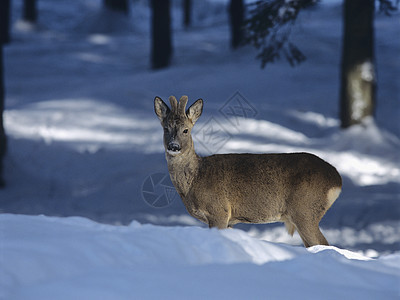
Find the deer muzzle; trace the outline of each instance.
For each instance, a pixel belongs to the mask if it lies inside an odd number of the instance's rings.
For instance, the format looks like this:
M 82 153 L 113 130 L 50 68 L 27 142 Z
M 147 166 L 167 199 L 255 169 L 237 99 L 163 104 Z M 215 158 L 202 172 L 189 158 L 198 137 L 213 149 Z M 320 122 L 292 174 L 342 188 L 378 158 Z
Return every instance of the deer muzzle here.
M 181 150 L 181 146 L 178 143 L 174 142 L 170 142 L 169 144 L 168 142 L 167 148 L 167 152 L 172 155 L 174 155 L 179 154 Z

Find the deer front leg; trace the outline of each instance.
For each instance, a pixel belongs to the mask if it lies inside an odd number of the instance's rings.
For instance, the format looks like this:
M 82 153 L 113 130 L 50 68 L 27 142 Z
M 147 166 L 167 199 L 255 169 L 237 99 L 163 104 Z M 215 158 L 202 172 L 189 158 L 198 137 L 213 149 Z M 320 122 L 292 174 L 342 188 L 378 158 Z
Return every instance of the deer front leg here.
M 209 228 L 217 227 L 219 229 L 224 229 L 228 228 L 229 221 L 230 217 L 230 209 L 228 208 L 213 208 L 209 213 L 207 217 Z
M 209 228 L 217 227 L 219 229 L 224 229 L 228 228 L 228 224 L 227 220 L 222 220 L 208 219 L 208 222 Z

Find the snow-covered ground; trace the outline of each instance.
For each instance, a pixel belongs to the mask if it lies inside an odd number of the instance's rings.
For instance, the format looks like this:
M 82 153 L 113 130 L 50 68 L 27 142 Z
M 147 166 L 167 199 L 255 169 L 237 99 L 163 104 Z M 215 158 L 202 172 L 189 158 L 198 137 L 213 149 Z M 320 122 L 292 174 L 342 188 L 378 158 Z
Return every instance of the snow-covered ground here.
M 38 216 L 21 216 L 6 214 L 0 216 L 1 237 L 6 242 L 0 244 L 0 252 L 2 256 L 0 272 L 0 298 L 5 299 L 196 299 L 371 299 L 396 299 L 399 295 L 398 282 L 400 254 L 387 255 L 376 260 L 345 250 L 333 247 L 317 246 L 308 249 L 263 241 L 251 237 L 241 230 L 212 230 L 196 227 L 173 227 L 142 225 L 134 221 L 128 226 L 104 225 L 78 217 L 62 218 Z
M 39 26 L 33 30 L 18 21 L 21 1 L 13 1 L 13 41 L 5 50 L 6 103 L 5 124 L 9 140 L 9 151 L 5 161 L 6 189 L 0 191 L 0 248 L 0 290 L 7 299 L 45 299 L 80 296 L 84 298 L 156 298 L 197 297 L 264 298 L 268 295 L 301 298 L 392 299 L 398 297 L 400 237 L 400 112 L 399 69 L 400 37 L 399 14 L 388 17 L 378 14 L 375 21 L 378 82 L 377 118 L 343 131 L 339 127 L 338 112 L 339 70 L 341 43 L 341 8 L 335 0 L 302 14 L 294 34 L 295 41 L 309 59 L 296 69 L 281 61 L 262 70 L 254 49 L 247 47 L 234 51 L 229 50 L 229 32 L 224 1 L 202 1 L 196 4 L 193 29 L 181 29 L 179 2 L 174 0 L 174 58 L 170 68 L 156 72 L 149 70 L 149 9 L 146 1 L 133 1 L 130 20 L 100 10 L 100 0 L 62 1 L 43 0 L 39 2 Z M 334 165 L 343 176 L 344 185 L 342 194 L 321 222 L 322 231 L 332 245 L 352 251 L 320 247 L 309 249 L 282 244 L 302 245 L 299 236 L 289 237 L 282 224 L 266 225 L 238 225 L 239 230 L 218 231 L 201 228 L 202 224 L 188 215 L 181 201 L 171 188 L 168 178 L 162 143 L 162 130 L 153 111 L 153 98 L 157 95 L 165 99 L 170 95 L 188 94 L 190 104 L 199 97 L 205 100 L 204 112 L 194 130 L 195 146 L 200 154 L 235 152 L 282 152 L 305 151 L 315 153 Z M 227 116 L 228 110 L 241 105 L 248 110 L 235 110 L 241 117 Z M 156 203 L 145 193 L 152 189 L 161 198 Z

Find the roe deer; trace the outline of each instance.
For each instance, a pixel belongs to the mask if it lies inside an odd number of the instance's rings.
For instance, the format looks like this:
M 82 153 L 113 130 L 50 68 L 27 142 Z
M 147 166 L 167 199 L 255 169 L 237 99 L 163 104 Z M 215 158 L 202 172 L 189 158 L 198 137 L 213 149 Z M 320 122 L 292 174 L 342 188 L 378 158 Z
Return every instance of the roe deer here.
M 154 108 L 164 130 L 164 143 L 166 158 L 171 179 L 187 210 L 194 217 L 205 223 L 210 227 L 226 228 L 238 223 L 259 223 L 284 222 L 288 231 L 292 235 L 297 229 L 305 246 L 309 247 L 315 245 L 329 245 L 319 228 L 319 222 L 323 216 L 340 194 L 342 183 L 341 177 L 333 166 L 316 156 L 308 153 L 270 154 L 224 154 L 201 157 L 196 154 L 191 134 L 191 130 L 202 113 L 203 105 L 203 100 L 199 99 L 185 111 L 188 100 L 187 96 L 182 96 L 179 102 L 172 95 L 169 99 L 171 105 L 171 109 L 158 96 L 154 100 Z

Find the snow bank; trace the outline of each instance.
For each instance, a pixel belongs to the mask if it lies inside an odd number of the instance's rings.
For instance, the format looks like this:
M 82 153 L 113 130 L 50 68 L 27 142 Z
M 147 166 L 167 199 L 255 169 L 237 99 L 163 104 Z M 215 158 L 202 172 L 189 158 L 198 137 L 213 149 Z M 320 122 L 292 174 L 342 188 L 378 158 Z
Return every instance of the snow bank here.
M 2 214 L 0 218 L 2 241 L 0 248 L 0 297 L 7 299 L 174 299 L 202 299 L 206 298 L 217 299 L 225 298 L 238 299 L 245 297 L 249 299 L 273 298 L 320 299 L 337 299 L 344 296 L 349 299 L 392 299 L 398 294 L 398 283 L 400 255 L 397 254 L 373 260 L 349 251 L 332 247 L 315 246 L 309 249 L 260 241 L 239 230 L 212 230 L 196 227 L 165 227 L 140 224 L 134 221 L 128 226 L 103 225 L 78 217 L 64 218 Z

